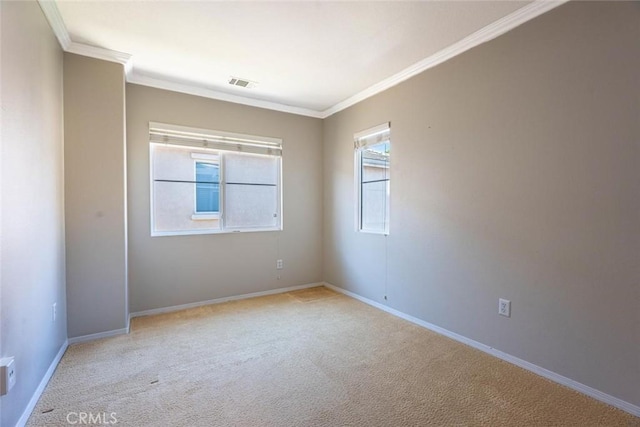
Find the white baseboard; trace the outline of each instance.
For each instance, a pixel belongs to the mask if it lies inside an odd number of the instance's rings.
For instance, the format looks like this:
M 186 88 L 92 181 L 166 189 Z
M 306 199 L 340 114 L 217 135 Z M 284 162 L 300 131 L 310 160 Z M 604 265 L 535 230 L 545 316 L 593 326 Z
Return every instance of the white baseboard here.
M 247 294 L 197 302 L 193 303 L 140 311 L 141 312 L 130 313 L 126 328 L 69 338 L 68 343 L 73 344 L 95 340 L 119 335 L 128 334 L 130 330 L 130 320 L 135 317 L 145 316 L 172 312 L 201 306 L 221 303 L 229 301 L 238 300 L 287 292 L 314 287 L 324 286 L 323 282 L 314 283 L 295 286 Z
M 68 346 L 68 341 L 65 340 L 49 367 L 31 398 L 21 417 L 17 422 L 16 427 L 23 427 L 25 426 L 35 407 L 42 394 L 56 369 Z
M 102 332 L 81 336 L 69 338 L 69 344 L 74 344 L 84 342 L 91 341 L 103 338 L 111 337 L 119 335 L 128 334 L 129 328 L 125 328 L 114 330 Z
M 640 407 L 573 380 L 551 371 L 481 343 L 420 319 L 407 314 L 374 301 L 326 282 L 324 284 L 327 288 L 351 297 L 369 305 L 408 321 L 477 349 L 527 370 L 550 380 L 565 386 L 636 416 L 640 416 Z
M 191 303 L 173 306 L 147 310 L 131 313 L 130 318 L 167 313 L 207 305 L 218 304 L 230 301 L 239 300 L 263 296 L 278 294 L 298 290 L 316 287 L 325 286 L 324 282 L 319 282 L 277 289 L 233 296 Z

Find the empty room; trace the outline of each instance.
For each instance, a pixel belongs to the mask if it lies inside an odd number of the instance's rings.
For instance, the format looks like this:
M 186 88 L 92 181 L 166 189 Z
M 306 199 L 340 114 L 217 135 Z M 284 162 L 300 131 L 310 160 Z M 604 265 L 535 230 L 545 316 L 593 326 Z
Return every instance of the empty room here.
M 0 0 L 0 427 L 90 425 L 167 426 L 640 426 L 640 1 L 138 1 Z

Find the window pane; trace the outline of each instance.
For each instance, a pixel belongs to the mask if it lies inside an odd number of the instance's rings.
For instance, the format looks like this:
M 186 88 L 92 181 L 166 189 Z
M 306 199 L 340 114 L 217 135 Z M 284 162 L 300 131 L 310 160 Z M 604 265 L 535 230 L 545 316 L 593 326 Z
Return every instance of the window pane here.
M 225 182 L 230 183 L 241 183 L 278 184 L 279 158 L 274 157 L 246 154 L 226 153 L 224 157 L 225 178 Z
M 389 209 L 389 196 L 390 184 L 389 175 L 390 141 L 385 141 L 380 143 L 362 148 L 360 152 L 360 160 L 359 164 L 360 170 L 360 207 L 360 229 L 364 231 L 383 233 L 388 232 Z
M 389 142 L 378 144 L 363 149 L 361 157 L 362 161 L 362 181 L 367 182 L 385 179 L 388 179 L 389 159 Z
M 207 212 L 210 213 L 219 213 L 219 184 L 204 184 L 198 183 L 196 186 L 196 212 L 201 213 Z
M 272 228 L 280 225 L 278 213 L 279 209 L 279 158 L 265 156 L 230 153 L 225 153 L 224 160 L 225 186 L 225 226 L 232 228 Z
M 182 181 L 193 181 L 194 177 L 194 162 L 191 156 L 192 152 L 187 149 L 169 146 L 158 145 L 154 145 L 152 154 L 153 156 L 153 180 L 159 180 Z
M 277 198 L 278 187 L 271 185 L 239 185 L 227 184 L 225 188 L 225 226 L 233 228 L 251 227 L 254 228 L 270 228 L 279 226 L 279 219 L 277 215 L 278 209 L 278 196 Z
M 389 181 L 378 181 L 380 182 L 363 183 L 361 192 L 362 200 L 362 217 L 361 222 L 363 231 L 385 232 L 386 228 L 386 223 L 388 216 L 388 209 L 387 196 L 389 185 Z
M 196 162 L 196 212 L 201 213 L 219 213 L 219 166 L 216 164 L 200 162 Z
M 150 135 L 152 210 L 152 235 L 195 233 L 211 231 L 223 231 L 228 227 L 235 231 L 246 229 L 281 229 L 280 211 L 281 207 L 281 141 L 271 138 L 242 139 L 246 136 L 239 135 L 238 144 L 228 145 L 221 143 L 214 146 L 204 145 L 198 140 L 188 140 L 182 128 L 177 130 L 167 124 L 166 135 L 158 134 L 159 128 L 150 128 Z M 250 152 L 269 152 L 273 155 L 254 154 Z M 257 143 L 259 148 L 254 150 Z
M 217 183 L 219 180 L 219 167 L 217 164 L 200 162 L 196 162 L 196 179 L 198 182 Z

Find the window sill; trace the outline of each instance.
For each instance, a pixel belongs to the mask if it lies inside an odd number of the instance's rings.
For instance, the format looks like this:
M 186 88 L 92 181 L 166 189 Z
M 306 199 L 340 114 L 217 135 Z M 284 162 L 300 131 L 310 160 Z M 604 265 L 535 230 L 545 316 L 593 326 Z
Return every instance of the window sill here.
M 276 232 L 284 230 L 282 227 L 274 227 L 272 228 L 255 228 L 233 229 L 229 229 L 221 230 L 217 229 L 203 230 L 195 230 L 173 231 L 151 231 L 151 237 L 175 236 L 198 235 L 223 234 L 243 233 L 264 232 Z
M 196 213 L 191 216 L 192 221 L 193 220 L 218 220 L 219 218 L 219 214 L 215 213 L 209 214 L 200 213 Z
M 355 230 L 361 233 L 370 234 L 374 234 L 388 236 L 389 234 L 388 230 L 384 231 L 375 230 L 365 229 L 358 229 L 360 230 Z

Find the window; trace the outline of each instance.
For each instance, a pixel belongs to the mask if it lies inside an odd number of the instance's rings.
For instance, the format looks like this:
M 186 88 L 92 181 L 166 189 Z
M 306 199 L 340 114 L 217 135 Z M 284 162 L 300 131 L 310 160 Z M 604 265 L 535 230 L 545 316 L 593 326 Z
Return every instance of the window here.
M 195 161 L 195 179 L 196 183 L 195 206 L 195 213 L 200 214 L 219 215 L 220 195 L 219 164 L 199 161 Z
M 389 171 L 390 161 L 390 127 L 387 123 L 358 133 L 354 136 L 355 148 L 356 183 L 357 205 L 357 231 L 383 234 L 389 234 L 389 211 L 390 177 Z
M 151 228 L 152 236 L 274 230 L 282 230 L 281 209 L 281 169 L 282 141 L 278 139 L 190 128 L 150 122 Z

